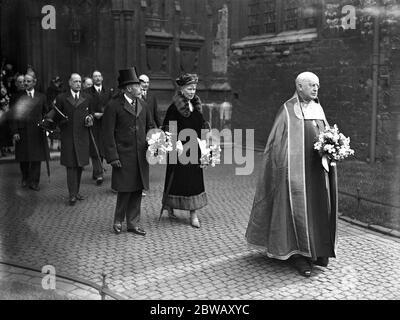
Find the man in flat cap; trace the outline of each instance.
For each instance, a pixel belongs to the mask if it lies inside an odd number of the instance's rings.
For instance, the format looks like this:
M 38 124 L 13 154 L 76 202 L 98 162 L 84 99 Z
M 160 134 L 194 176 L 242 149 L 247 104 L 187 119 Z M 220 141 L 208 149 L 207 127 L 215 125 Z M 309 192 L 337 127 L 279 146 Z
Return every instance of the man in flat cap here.
M 146 139 L 146 135 L 149 130 L 154 127 L 150 111 L 142 104 L 140 83 L 135 68 L 131 68 L 124 70 L 120 70 L 118 79 L 119 83 L 120 94 L 112 98 L 107 105 L 103 117 L 104 150 L 106 161 L 112 165 L 112 189 L 118 192 L 114 218 L 113 229 L 116 234 L 122 233 L 122 224 L 126 218 L 127 230 L 128 231 L 145 237 L 146 233 L 140 225 L 140 219 L 142 195 L 142 191 L 149 188 L 149 165 L 146 159 L 147 144 Z
M 264 153 L 263 161 L 246 235 L 249 244 L 266 248 L 268 257 L 284 260 L 288 259 L 301 275 L 307 277 L 311 276 L 313 265 L 328 266 L 329 257 L 335 257 L 337 213 L 338 212 L 336 167 L 330 167 L 329 172 L 324 169 L 320 155 L 314 148 L 314 144 L 320 132 L 324 131 L 328 124 L 323 110 L 318 100 L 319 80 L 317 76 L 309 71 L 299 74 L 295 82 L 296 92 L 293 97 L 284 103 L 277 115 L 269 136 Z

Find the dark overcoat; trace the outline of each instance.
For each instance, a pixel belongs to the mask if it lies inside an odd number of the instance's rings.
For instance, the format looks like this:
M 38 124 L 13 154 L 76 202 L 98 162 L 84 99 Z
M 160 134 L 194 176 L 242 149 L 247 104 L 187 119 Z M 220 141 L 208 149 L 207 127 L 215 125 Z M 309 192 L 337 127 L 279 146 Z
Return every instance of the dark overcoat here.
M 20 141 L 15 144 L 15 159 L 20 162 L 45 161 L 49 156 L 49 152 L 47 142 L 47 138 L 44 131 L 37 125 L 48 111 L 47 106 L 46 95 L 35 90 L 34 98 L 30 98 L 25 91 L 21 93 L 15 98 L 14 103 L 11 109 L 11 131 L 13 135 L 18 133 L 20 136 Z
M 97 92 L 94 86 L 93 86 L 84 91 L 92 96 L 93 100 L 92 107 L 93 105 L 93 113 L 104 113 L 105 108 L 112 95 L 112 91 L 105 89 L 103 85 L 100 93 Z M 98 119 L 94 117 L 94 124 L 92 128 L 93 135 L 100 155 L 102 157 L 104 157 L 104 146 L 102 130 L 102 118 Z M 92 142 L 90 139 L 90 157 L 97 157 L 96 151 Z
M 149 188 L 149 165 L 146 158 L 147 144 L 146 137 L 147 131 L 154 127 L 150 111 L 143 104 L 140 99 L 136 99 L 136 108 L 128 103 L 123 94 L 120 94 L 112 99 L 107 105 L 103 118 L 103 126 L 105 158 L 109 164 L 115 160 L 120 160 L 123 168 L 113 168 L 112 173 L 112 188 L 119 192 L 133 192 Z
M 160 116 L 159 118 L 158 109 L 158 104 L 156 96 L 151 92 L 147 90 L 147 94 L 145 99 L 142 95 L 142 99 L 143 99 L 150 110 L 154 124 L 158 129 L 161 125 Z
M 78 102 L 76 103 L 69 89 L 66 93 L 59 94 L 56 99 L 56 106 L 62 113 L 68 117 L 68 121 L 60 121 L 59 124 L 61 132 L 61 165 L 68 167 L 82 167 L 89 164 L 89 131 L 87 127 L 85 127 L 85 118 L 92 113 L 92 97 L 88 94 L 81 91 Z M 62 119 L 57 114 L 58 120 Z

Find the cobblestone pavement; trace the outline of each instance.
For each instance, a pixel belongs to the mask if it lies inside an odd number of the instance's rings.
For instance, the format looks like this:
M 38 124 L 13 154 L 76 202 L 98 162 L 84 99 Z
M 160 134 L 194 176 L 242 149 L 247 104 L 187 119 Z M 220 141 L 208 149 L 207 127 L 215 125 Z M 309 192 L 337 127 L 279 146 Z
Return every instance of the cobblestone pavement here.
M 116 236 L 111 229 L 116 197 L 110 190 L 110 167 L 107 167 L 105 183 L 98 188 L 91 179 L 91 167 L 84 170 L 81 190 L 88 198 L 73 207 L 67 206 L 66 171 L 56 160 L 51 162 L 52 176 L 49 184 L 43 165 L 40 192 L 21 189 L 19 185 L 19 170 L 17 164 L 4 164 L 0 166 L 0 223 L 1 247 L 0 260 L 23 264 L 40 270 L 45 265 L 53 265 L 58 273 L 77 276 L 101 284 L 101 273 L 106 273 L 110 289 L 129 299 L 346 299 L 400 299 L 400 239 L 384 235 L 340 221 L 339 226 L 337 258 L 332 260 L 328 268 L 315 267 L 312 277 L 307 279 L 300 276 L 284 262 L 268 259 L 263 252 L 249 248 L 244 237 L 255 189 L 260 154 L 256 154 L 256 171 L 250 176 L 235 176 L 233 165 L 223 165 L 205 170 L 205 180 L 210 204 L 198 212 L 202 227 L 196 230 L 189 225 L 188 212 L 178 211 L 179 221 L 170 221 L 166 214 L 158 221 L 165 168 L 161 166 L 151 167 L 151 189 L 142 202 L 142 225 L 148 233 L 146 237 L 125 233 Z
M 98 291 L 88 286 L 82 284 L 67 280 L 58 278 L 56 282 L 56 286 L 55 291 L 59 296 L 60 298 L 72 300 L 100 300 L 101 297 Z M 37 272 L 11 266 L 5 265 L 0 264 L 0 281 L 5 280 L 10 281 L 14 283 L 26 283 L 39 290 L 44 290 L 42 286 L 42 282 L 44 274 Z

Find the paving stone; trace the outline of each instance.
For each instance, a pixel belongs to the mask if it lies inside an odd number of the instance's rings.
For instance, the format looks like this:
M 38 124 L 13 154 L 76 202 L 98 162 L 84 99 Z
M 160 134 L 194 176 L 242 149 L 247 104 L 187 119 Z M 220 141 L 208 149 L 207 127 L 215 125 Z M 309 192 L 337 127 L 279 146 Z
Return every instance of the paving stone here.
M 40 269 L 45 264 L 55 265 L 57 273 L 76 276 L 101 284 L 103 271 L 107 274 L 107 283 L 111 290 L 131 299 L 327 299 L 398 299 L 400 286 L 399 263 L 400 239 L 385 235 L 339 220 L 337 260 L 332 258 L 328 269 L 316 268 L 312 277 L 306 280 L 284 263 L 268 259 L 264 253 L 247 247 L 244 236 L 254 195 L 257 170 L 250 176 L 234 176 L 234 166 L 222 166 L 205 170 L 205 182 L 210 205 L 198 211 L 203 226 L 198 231 L 190 227 L 187 212 L 178 211 L 179 221 L 170 221 L 166 216 L 158 223 L 165 167 L 159 166 L 151 167 L 150 180 L 150 190 L 142 202 L 143 214 L 141 222 L 148 235 L 142 239 L 125 232 L 117 236 L 111 229 L 116 196 L 109 191 L 110 169 L 105 174 L 106 182 L 98 188 L 91 180 L 91 167 L 83 172 L 81 191 L 88 198 L 74 207 L 67 206 L 65 169 L 56 162 L 51 162 L 52 178 L 51 184 L 43 182 L 40 193 L 23 192 L 18 188 L 19 167 L 12 165 L 0 165 L 0 200 L 5 199 L 14 205 L 8 209 L 9 214 L 0 213 L 0 246 L 0 260 L 12 261 Z M 61 288 L 76 299 L 93 299 L 97 292 L 83 285 L 73 286 Z M 0 278 L 4 274 L 0 268 Z M 10 229 L 17 231 L 11 234 Z

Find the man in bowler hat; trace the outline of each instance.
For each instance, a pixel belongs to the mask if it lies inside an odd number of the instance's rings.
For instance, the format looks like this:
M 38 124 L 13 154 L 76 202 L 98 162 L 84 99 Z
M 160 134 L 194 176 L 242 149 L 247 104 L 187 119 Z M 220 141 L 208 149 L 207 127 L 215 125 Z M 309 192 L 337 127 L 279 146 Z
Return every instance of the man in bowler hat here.
M 104 150 L 106 159 L 112 166 L 112 188 L 118 192 L 113 225 L 114 232 L 118 234 L 122 232 L 122 224 L 126 217 L 127 231 L 143 236 L 147 234 L 139 224 L 140 218 L 142 195 L 142 191 L 149 188 L 149 165 L 146 159 L 147 144 L 146 139 L 147 131 L 154 127 L 150 111 L 143 105 L 143 101 L 140 99 L 141 93 L 140 83 L 135 68 L 120 70 L 118 79 L 119 83 L 120 94 L 112 98 L 107 105 L 103 117 Z

